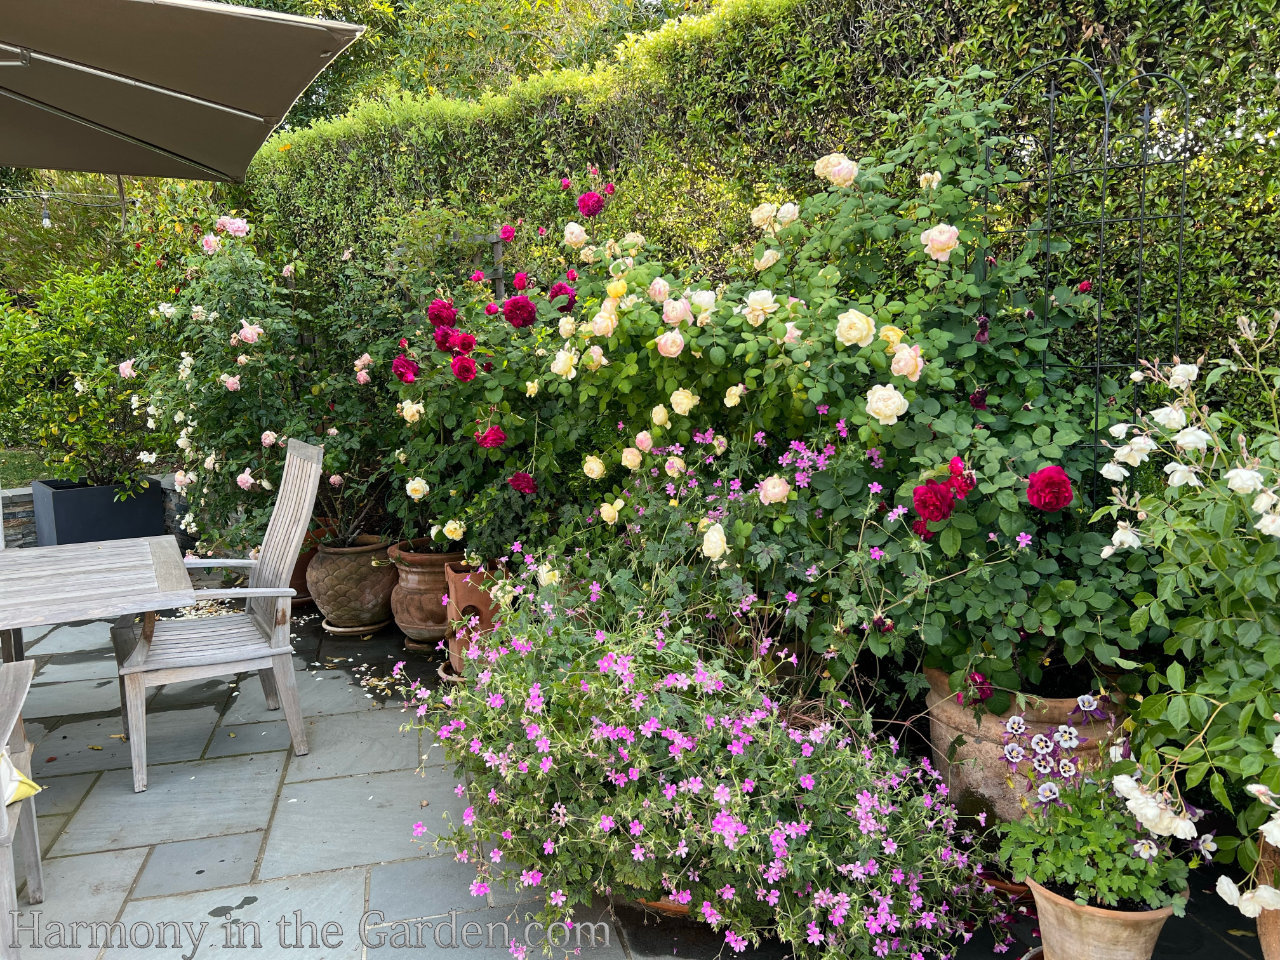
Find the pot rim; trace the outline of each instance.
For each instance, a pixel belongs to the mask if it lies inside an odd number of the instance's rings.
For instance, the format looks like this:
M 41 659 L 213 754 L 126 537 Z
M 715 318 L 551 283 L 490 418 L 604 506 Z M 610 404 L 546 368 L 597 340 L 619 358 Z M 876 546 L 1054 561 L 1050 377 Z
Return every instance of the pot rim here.
M 1112 919 L 1130 917 L 1142 917 L 1152 920 L 1164 920 L 1173 915 L 1172 906 L 1150 910 L 1130 911 L 1079 904 L 1047 889 L 1028 876 L 1023 881 L 1032 891 L 1037 898 L 1043 896 L 1075 910 L 1100 919 Z
M 1028 694 L 1028 705 L 1021 715 L 1039 722 L 1055 724 L 1069 722 L 1071 713 L 1077 709 L 1077 699 L 1070 697 L 1044 697 Z M 955 703 L 955 693 L 949 688 L 949 675 L 937 667 L 924 667 L 923 671 L 932 693 L 940 698 L 940 702 L 949 703 L 963 711 L 970 713 L 972 708 Z M 1015 702 L 1007 710 L 998 714 L 987 711 L 982 716 L 1004 721 L 1019 713 Z M 1107 694 L 1111 705 L 1118 707 L 1125 701 L 1113 691 Z M 1103 723 L 1095 719 L 1090 718 L 1075 722 L 1077 726 L 1086 726 Z
M 434 560 L 443 559 L 447 562 L 453 559 L 462 560 L 465 556 L 464 551 L 443 551 L 414 549 L 416 546 L 433 542 L 429 537 L 421 537 L 408 540 L 403 540 L 388 546 L 388 557 L 397 564 L 415 566 L 424 565 Z
M 391 541 L 377 537 L 371 534 L 360 535 L 360 538 L 374 538 L 375 542 L 343 547 L 334 546 L 320 539 L 316 544 L 316 548 L 319 552 L 337 554 L 353 554 L 376 551 L 380 549 L 388 549 L 391 545 Z

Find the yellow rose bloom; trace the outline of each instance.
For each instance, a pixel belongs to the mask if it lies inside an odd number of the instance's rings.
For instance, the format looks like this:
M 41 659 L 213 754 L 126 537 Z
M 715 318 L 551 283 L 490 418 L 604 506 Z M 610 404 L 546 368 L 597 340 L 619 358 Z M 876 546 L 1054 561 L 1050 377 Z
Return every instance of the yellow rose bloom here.
M 626 295 L 628 287 L 626 281 L 621 279 L 616 279 L 609 283 L 605 289 L 609 297 L 619 299 Z
M 892 353 L 900 342 L 905 334 L 901 329 L 893 325 L 886 325 L 880 328 L 879 334 L 879 338 L 887 343 L 887 347 L 886 352 Z

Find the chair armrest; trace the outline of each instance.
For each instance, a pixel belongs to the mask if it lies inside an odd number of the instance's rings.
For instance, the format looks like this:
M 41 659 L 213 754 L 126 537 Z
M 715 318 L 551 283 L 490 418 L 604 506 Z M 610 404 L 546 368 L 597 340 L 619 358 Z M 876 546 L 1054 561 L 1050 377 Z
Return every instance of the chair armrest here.
M 258 561 L 250 559 L 216 558 L 208 558 L 190 557 L 184 559 L 184 566 L 188 569 L 215 568 L 244 569 L 252 570 L 257 567 Z
M 297 595 L 293 588 L 249 587 L 239 587 L 237 588 L 213 589 L 195 590 L 194 595 L 196 601 L 205 600 L 240 599 L 263 597 L 291 598 Z

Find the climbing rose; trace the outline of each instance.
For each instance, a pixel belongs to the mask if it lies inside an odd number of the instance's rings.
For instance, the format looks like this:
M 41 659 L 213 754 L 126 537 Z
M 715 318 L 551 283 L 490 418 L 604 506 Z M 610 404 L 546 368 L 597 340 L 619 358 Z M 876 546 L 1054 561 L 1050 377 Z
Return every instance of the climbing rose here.
M 392 370 L 396 377 L 404 383 L 413 383 L 419 370 L 419 364 L 405 355 L 400 353 L 393 361 L 392 366 Z
M 954 504 L 953 493 L 949 486 L 932 480 L 915 487 L 913 493 L 913 503 L 916 511 L 923 520 L 931 522 L 944 521 L 951 516 Z
M 494 448 L 501 447 L 507 438 L 505 433 L 500 426 L 492 425 L 482 433 L 477 430 L 474 435 L 478 445 L 483 448 Z
M 475 378 L 476 372 L 476 363 L 468 356 L 456 356 L 451 362 L 451 369 L 457 379 L 462 382 L 470 382 Z
M 513 286 L 516 290 L 523 291 L 528 286 L 529 280 L 528 274 L 525 272 L 517 272 L 513 279 Z
M 432 301 L 428 308 L 428 319 L 434 327 L 446 326 L 452 326 L 457 316 L 457 309 L 453 306 L 452 301 L 437 298 Z
M 503 308 L 504 317 L 514 328 L 521 328 L 530 326 L 536 321 L 536 309 L 532 301 L 526 295 L 518 295 L 505 301 Z
M 517 472 L 507 481 L 508 485 L 518 492 L 523 494 L 530 495 L 536 492 L 537 486 L 536 482 L 532 476 L 525 472 Z
M 508 224 L 504 224 L 501 229 L 500 234 L 502 241 L 507 242 L 514 240 L 515 234 L 515 228 Z
M 941 223 L 925 231 L 920 236 L 920 240 L 929 256 L 936 261 L 946 262 L 959 245 L 958 238 L 958 229 L 952 225 Z
M 1050 465 L 1030 474 L 1027 495 L 1028 502 L 1033 506 L 1045 512 L 1056 512 L 1068 506 L 1073 500 L 1074 494 L 1069 477 L 1060 466 Z
M 578 209 L 581 215 L 585 217 L 595 217 L 603 210 L 605 202 L 603 197 L 594 191 L 588 191 L 579 196 L 577 203 Z
M 554 302 L 558 297 L 565 296 L 568 298 L 566 303 L 556 308 L 562 313 L 568 313 L 574 306 L 576 302 L 576 296 L 574 288 L 563 282 L 558 282 L 553 284 L 548 293 L 548 300 Z

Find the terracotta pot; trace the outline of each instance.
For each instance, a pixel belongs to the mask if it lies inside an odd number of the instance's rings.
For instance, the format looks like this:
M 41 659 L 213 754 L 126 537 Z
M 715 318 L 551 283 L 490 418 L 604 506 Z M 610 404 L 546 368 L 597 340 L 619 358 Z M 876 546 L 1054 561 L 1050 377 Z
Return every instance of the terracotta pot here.
M 1028 901 L 1032 900 L 1030 888 L 1026 884 L 1013 882 L 1005 877 L 984 869 L 977 873 L 978 879 L 983 883 L 1007 896 L 1011 902 Z
M 930 739 L 935 764 L 952 792 L 952 799 L 963 813 L 990 812 L 1005 821 L 1019 819 L 1024 815 L 1023 801 L 1029 794 L 1027 779 L 1020 774 L 1011 775 L 1008 763 L 1003 758 L 1004 722 L 1017 711 L 1013 707 L 1001 714 L 985 714 L 976 719 L 972 709 L 959 705 L 949 687 L 947 675 L 940 670 L 926 667 L 925 674 L 930 686 L 927 701 L 930 723 Z M 1027 738 L 1041 732 L 1050 736 L 1059 724 L 1071 724 L 1087 741 L 1083 758 L 1096 747 L 1096 742 L 1108 735 L 1108 724 L 1094 720 L 1082 723 L 1078 714 L 1070 716 L 1077 706 L 1074 698 L 1048 698 L 1037 701 L 1023 713 L 1027 726 Z M 963 738 L 950 760 L 948 756 L 957 738 Z
M 1043 960 L 1150 960 L 1164 923 L 1173 913 L 1172 907 L 1145 911 L 1121 911 L 1082 905 L 1051 892 L 1029 878 L 1025 881 L 1034 894 L 1043 946 Z
M 1264 960 L 1280 960 L 1280 910 L 1263 910 L 1256 920 L 1258 936 Z M 1277 879 L 1277 869 L 1280 865 L 1280 851 L 1265 840 L 1259 837 L 1259 882 L 1274 886 Z
M 417 641 L 437 641 L 445 638 L 449 627 L 445 606 L 441 601 L 447 590 L 444 569 L 446 563 L 464 560 L 461 552 L 440 553 L 433 550 L 430 537 L 401 542 L 390 548 L 388 555 L 399 572 L 399 580 L 390 596 L 391 608 L 397 625 L 407 638 Z
M 375 536 L 365 535 L 357 538 L 356 545 L 348 547 L 337 547 L 322 543 L 318 544 L 317 553 L 308 566 L 306 576 L 307 587 L 318 608 L 325 618 L 326 626 L 358 632 L 362 628 L 373 629 L 388 622 L 391 614 L 390 599 L 397 577 L 396 567 L 387 562 L 388 541 Z
M 335 524 L 330 520 L 318 517 L 316 529 L 309 531 L 304 539 L 303 546 L 290 578 L 289 587 L 296 592 L 292 602 L 294 608 L 314 602 L 306 583 L 306 572 L 317 551 L 320 542 L 335 533 Z
M 658 900 L 652 901 L 637 899 L 636 903 L 646 908 L 652 909 L 666 915 L 686 917 L 690 915 L 690 907 L 686 904 L 681 904 L 663 897 Z
M 488 634 L 493 628 L 493 605 L 489 590 L 496 581 L 505 577 L 505 570 L 492 570 L 480 572 L 464 562 L 449 562 L 444 566 L 449 599 L 447 610 L 447 620 L 450 625 L 476 617 L 480 621 L 475 628 L 468 627 L 463 631 L 450 630 L 449 637 L 450 665 L 455 675 L 462 676 L 465 653 L 473 641 L 474 634 Z

